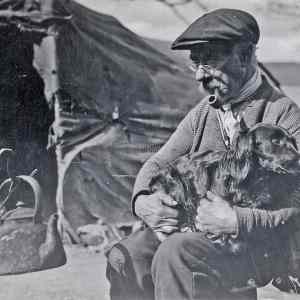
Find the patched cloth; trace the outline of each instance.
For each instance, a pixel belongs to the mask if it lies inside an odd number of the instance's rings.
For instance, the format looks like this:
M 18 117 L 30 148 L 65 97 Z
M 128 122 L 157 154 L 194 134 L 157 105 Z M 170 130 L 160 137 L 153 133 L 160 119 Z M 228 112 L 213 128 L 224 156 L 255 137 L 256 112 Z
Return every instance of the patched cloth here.
M 194 45 L 199 43 L 220 40 L 233 41 L 248 41 L 257 44 L 260 35 L 260 31 L 257 23 L 254 17 L 248 13 L 244 11 L 233 9 L 218 9 L 205 14 L 192 23 L 173 43 L 171 47 L 174 50 L 189 49 Z

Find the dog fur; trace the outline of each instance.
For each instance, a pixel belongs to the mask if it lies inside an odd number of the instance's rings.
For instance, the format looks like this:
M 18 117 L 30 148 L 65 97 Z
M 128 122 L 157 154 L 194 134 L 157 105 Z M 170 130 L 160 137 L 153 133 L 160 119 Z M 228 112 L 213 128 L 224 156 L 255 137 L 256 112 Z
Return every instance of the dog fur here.
M 259 208 L 272 210 L 289 207 L 300 206 L 300 201 L 298 195 L 300 191 L 299 183 L 300 167 L 300 158 L 295 139 L 284 129 L 278 126 L 260 123 L 248 130 L 242 120 L 240 132 L 235 139 L 231 148 L 227 151 L 211 152 L 189 155 L 182 157 L 158 172 L 149 185 L 151 192 L 161 191 L 173 197 L 181 208 L 180 225 L 180 231 L 197 231 L 197 224 L 195 220 L 199 203 L 209 190 L 226 200 L 232 205 L 244 207 Z M 215 240 L 224 246 L 228 246 L 229 251 L 233 253 L 240 252 L 243 248 L 241 242 L 235 241 L 223 236 Z

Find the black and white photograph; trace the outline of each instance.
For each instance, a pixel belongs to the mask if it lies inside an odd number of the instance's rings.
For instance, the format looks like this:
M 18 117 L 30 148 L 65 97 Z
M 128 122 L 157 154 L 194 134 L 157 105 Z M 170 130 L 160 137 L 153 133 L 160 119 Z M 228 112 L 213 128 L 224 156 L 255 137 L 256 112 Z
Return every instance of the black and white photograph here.
M 13 300 L 295 300 L 300 298 L 300 0 L 0 0 L 0 299 Z

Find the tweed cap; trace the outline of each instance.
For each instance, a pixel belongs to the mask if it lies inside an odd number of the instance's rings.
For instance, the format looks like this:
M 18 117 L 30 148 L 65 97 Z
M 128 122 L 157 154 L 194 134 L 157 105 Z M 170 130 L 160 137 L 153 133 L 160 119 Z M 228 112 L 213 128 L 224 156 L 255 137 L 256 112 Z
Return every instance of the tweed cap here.
M 259 27 L 254 17 L 245 11 L 233 9 L 218 9 L 205 14 L 192 23 L 173 43 L 171 47 L 174 50 L 181 50 L 189 49 L 194 45 L 205 42 L 222 40 L 234 42 L 237 41 L 248 41 L 257 44 L 260 34 Z

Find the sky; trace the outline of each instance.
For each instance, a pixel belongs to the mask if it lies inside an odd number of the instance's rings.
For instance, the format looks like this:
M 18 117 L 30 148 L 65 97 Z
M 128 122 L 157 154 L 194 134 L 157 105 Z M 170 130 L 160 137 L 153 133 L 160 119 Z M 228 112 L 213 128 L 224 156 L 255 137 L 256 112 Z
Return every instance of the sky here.
M 196 4 L 197 1 L 207 6 L 209 10 L 224 7 L 242 9 L 246 10 L 253 14 L 259 23 L 261 30 L 261 37 L 258 47 L 258 55 L 260 59 L 266 62 L 282 61 L 283 62 L 300 62 L 300 0 L 195 0 L 190 3 L 185 5 L 177 6 L 178 11 L 184 17 L 185 21 L 177 17 L 170 8 L 156 0 L 75 0 L 78 2 L 90 8 L 105 14 L 113 15 L 124 25 L 136 33 L 142 36 L 163 40 L 172 41 L 180 34 L 184 31 L 187 26 L 186 22 L 190 23 L 203 14 L 205 11 Z M 170 2 L 178 2 L 182 0 L 167 0 Z

